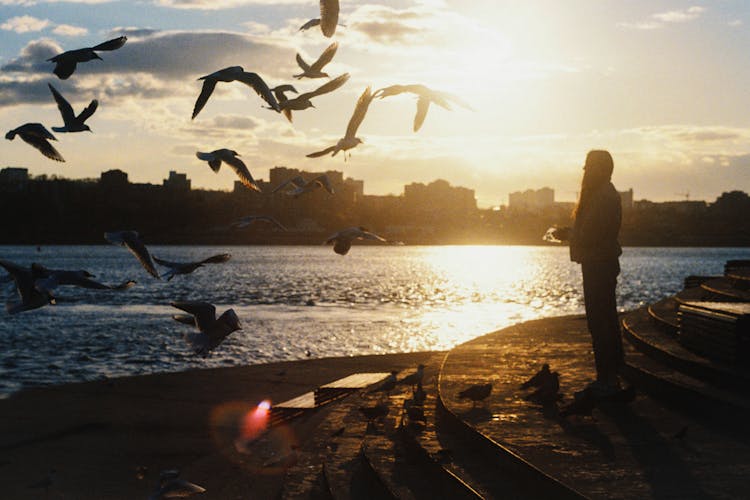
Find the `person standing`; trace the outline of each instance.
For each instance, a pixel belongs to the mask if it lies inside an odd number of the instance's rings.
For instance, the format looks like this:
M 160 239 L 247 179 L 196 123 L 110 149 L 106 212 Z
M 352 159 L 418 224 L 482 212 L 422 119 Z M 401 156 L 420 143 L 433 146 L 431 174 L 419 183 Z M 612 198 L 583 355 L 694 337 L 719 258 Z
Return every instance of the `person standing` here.
M 598 396 L 608 396 L 620 390 L 618 373 L 623 361 L 623 351 L 620 324 L 617 311 L 616 298 L 617 277 L 620 272 L 619 257 L 622 252 L 618 239 L 621 222 L 621 199 L 611 180 L 613 169 L 612 155 L 606 150 L 592 150 L 587 153 L 579 199 L 574 212 L 574 221 L 570 236 L 570 259 L 581 264 L 585 309 L 588 328 L 592 338 L 597 378 L 589 387 Z

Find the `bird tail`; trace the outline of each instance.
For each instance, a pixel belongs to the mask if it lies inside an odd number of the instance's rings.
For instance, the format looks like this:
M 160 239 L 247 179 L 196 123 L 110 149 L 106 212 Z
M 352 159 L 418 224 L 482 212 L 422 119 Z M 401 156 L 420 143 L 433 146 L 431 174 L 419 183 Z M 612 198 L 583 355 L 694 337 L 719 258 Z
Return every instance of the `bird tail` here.
M 67 128 L 63 127 L 53 127 L 55 126 L 51 127 L 53 131 L 58 132 L 67 132 Z

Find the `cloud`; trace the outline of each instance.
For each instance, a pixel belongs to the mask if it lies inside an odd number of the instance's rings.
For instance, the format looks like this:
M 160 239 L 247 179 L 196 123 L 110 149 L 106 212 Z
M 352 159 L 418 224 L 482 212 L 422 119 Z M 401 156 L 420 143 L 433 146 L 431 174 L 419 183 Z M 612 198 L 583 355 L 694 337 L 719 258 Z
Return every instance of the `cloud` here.
M 116 0 L 0 0 L 0 5 L 30 6 L 47 3 L 70 3 L 91 4 L 110 3 Z
M 213 10 L 228 9 L 246 6 L 259 5 L 301 4 L 306 4 L 310 1 L 302 0 L 155 0 L 153 4 L 163 7 L 182 9 Z
M 71 37 L 87 35 L 88 29 L 81 27 L 74 26 L 65 24 L 59 24 L 51 31 L 55 34 L 63 36 L 67 36 Z
M 50 21 L 46 19 L 43 20 L 27 15 L 9 18 L 5 23 L 0 25 L 0 29 L 8 31 L 13 31 L 17 33 L 23 33 L 40 31 L 47 27 L 50 23 Z
M 241 64 L 252 60 L 252 67 L 244 67 L 248 71 L 258 72 L 264 77 L 269 76 L 283 78 L 293 69 L 293 49 L 272 38 L 261 40 L 250 35 L 230 32 L 208 31 L 195 32 L 179 31 L 157 31 L 148 29 L 118 28 L 117 33 L 128 32 L 138 34 L 117 51 L 103 54 L 103 60 L 81 64 L 76 70 L 77 75 L 114 73 L 120 75 L 131 73 L 144 73 L 170 80 L 193 78 L 213 72 L 224 67 Z M 46 60 L 63 51 L 55 41 L 46 38 L 29 42 L 17 57 L 12 59 L 0 68 L 1 72 L 40 73 L 51 73 L 52 66 Z M 286 65 L 278 61 L 289 61 Z
M 697 19 L 702 16 L 706 9 L 699 6 L 692 6 L 685 9 L 668 11 L 652 14 L 648 19 L 635 22 L 627 22 L 619 23 L 618 26 L 629 29 L 646 30 L 652 30 L 660 28 L 667 24 L 686 23 Z

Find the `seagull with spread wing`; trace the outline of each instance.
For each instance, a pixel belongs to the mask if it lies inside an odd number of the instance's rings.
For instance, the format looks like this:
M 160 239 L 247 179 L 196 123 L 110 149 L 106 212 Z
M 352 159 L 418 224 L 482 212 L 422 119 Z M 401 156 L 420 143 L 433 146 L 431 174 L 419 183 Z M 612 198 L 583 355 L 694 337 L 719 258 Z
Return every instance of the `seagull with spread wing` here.
M 276 227 L 282 231 L 287 231 L 287 228 L 279 222 L 274 218 L 270 216 L 264 215 L 251 215 L 240 218 L 229 226 L 233 229 L 243 229 L 255 223 L 260 221 L 269 223 Z
M 46 157 L 59 162 L 65 162 L 65 160 L 59 152 L 50 144 L 50 140 L 57 140 L 54 135 L 50 132 L 40 123 L 26 123 L 6 133 L 6 139 L 11 140 L 17 135 L 25 142 L 40 151 Z
M 328 74 L 322 71 L 323 67 L 331 62 L 338 48 L 338 42 L 334 42 L 328 46 L 315 62 L 311 65 L 306 62 L 298 52 L 296 55 L 296 59 L 297 63 L 302 70 L 302 73 L 293 76 L 299 80 L 305 77 L 310 78 L 324 78 L 329 76 Z
M 103 59 L 96 54 L 97 51 L 111 51 L 121 48 L 127 40 L 127 37 L 122 36 L 91 47 L 83 48 L 64 52 L 49 59 L 47 61 L 57 63 L 53 71 L 60 79 L 66 79 L 72 75 L 75 70 L 78 63 L 86 62 L 95 59 Z
M 420 84 L 415 84 L 411 85 L 394 85 L 377 90 L 373 95 L 375 97 L 383 98 L 400 94 L 405 92 L 414 94 L 418 96 L 417 109 L 413 124 L 413 129 L 415 133 L 421 128 L 431 103 L 433 103 L 446 109 L 451 110 L 450 103 L 453 102 L 471 110 L 471 106 L 459 97 L 450 93 L 432 90 L 425 86 Z
M 290 122 L 292 121 L 292 110 L 300 111 L 311 107 L 315 107 L 311 101 L 312 98 L 331 92 L 341 87 L 349 79 L 350 75 L 345 73 L 325 83 L 313 91 L 300 94 L 297 97 L 290 99 L 285 96 L 284 92 L 292 91 L 297 92 L 292 85 L 283 85 L 274 88 L 274 93 L 278 100 L 281 111 Z
M 346 130 L 345 136 L 337 142 L 337 144 L 320 151 L 308 154 L 307 157 L 314 158 L 326 155 L 332 152 L 331 156 L 335 156 L 340 151 L 346 151 L 351 149 L 363 142 L 360 138 L 356 137 L 357 130 L 363 121 L 373 97 L 371 91 L 371 87 L 368 86 L 358 100 L 353 113 Z
M 285 181 L 275 188 L 272 192 L 272 194 L 289 187 L 284 193 L 295 198 L 296 198 L 303 194 L 322 188 L 326 190 L 330 195 L 334 194 L 334 190 L 329 178 L 325 173 L 314 178 L 306 182 L 302 176 L 296 176 Z
M 359 226 L 360 227 L 352 227 L 341 230 L 327 239 L 324 244 L 334 244 L 333 248 L 336 253 L 343 256 L 347 254 L 351 247 L 353 240 L 371 240 L 383 242 L 387 242 L 386 239 L 376 234 L 369 231 L 363 227 Z
M 257 184 L 253 178 L 244 162 L 238 158 L 239 154 L 233 150 L 223 148 L 209 152 L 196 152 L 197 158 L 207 162 L 210 167 L 215 173 L 219 172 L 222 162 L 227 163 L 235 172 L 244 186 L 261 193 L 261 189 Z
M 224 254 L 220 254 L 195 262 L 172 262 L 160 259 L 153 255 L 153 259 L 156 263 L 169 269 L 163 276 L 169 281 L 175 276 L 189 274 L 206 264 L 224 263 L 231 259 L 231 254 L 226 253 Z
M 137 283 L 132 280 L 127 280 L 120 284 L 116 285 L 107 285 L 93 280 L 94 275 L 85 270 L 59 270 L 49 269 L 42 265 L 34 263 L 30 266 L 35 277 L 34 285 L 37 290 L 50 293 L 59 286 L 69 285 L 88 289 L 103 290 L 115 290 L 119 291 L 128 289 Z
M 251 72 L 247 72 L 240 66 L 231 66 L 201 77 L 197 80 L 204 80 L 201 92 L 196 101 L 192 116 L 193 120 L 203 108 L 212 94 L 217 83 L 238 81 L 254 89 L 259 96 L 266 101 L 273 110 L 280 111 L 279 106 L 273 94 L 265 82 L 258 74 Z
M 339 0 L 320 0 L 320 24 L 321 30 L 325 37 L 331 38 L 335 32 L 338 23 L 339 9 Z
M 104 237 L 109 243 L 126 247 L 136 258 L 148 273 L 157 279 L 161 279 L 153 263 L 149 252 L 142 240 L 138 232 L 133 230 L 125 231 L 105 232 Z
M 35 286 L 35 281 L 39 276 L 33 268 L 26 268 L 5 260 L 0 260 L 0 267 L 3 267 L 11 277 L 15 283 L 17 292 L 20 298 L 20 302 L 12 303 L 10 302 L 6 303 L 6 311 L 10 314 L 14 314 L 35 309 L 51 304 L 55 304 L 55 299 L 49 291 L 45 290 L 38 290 Z
M 90 127 L 83 122 L 94 114 L 98 106 L 98 102 L 96 99 L 92 100 L 88 106 L 82 110 L 80 114 L 76 116 L 71 105 L 52 85 L 48 83 L 48 87 L 52 93 L 62 117 L 64 123 L 64 127 L 51 127 L 54 132 L 72 132 L 91 131 Z
M 189 302 L 172 302 L 171 305 L 190 314 L 188 315 L 173 315 L 173 319 L 181 323 L 197 327 L 198 333 L 192 332 L 183 336 L 193 348 L 195 353 L 205 356 L 216 347 L 230 334 L 242 328 L 238 317 L 233 309 L 229 309 L 217 318 L 215 305 L 205 302 Z

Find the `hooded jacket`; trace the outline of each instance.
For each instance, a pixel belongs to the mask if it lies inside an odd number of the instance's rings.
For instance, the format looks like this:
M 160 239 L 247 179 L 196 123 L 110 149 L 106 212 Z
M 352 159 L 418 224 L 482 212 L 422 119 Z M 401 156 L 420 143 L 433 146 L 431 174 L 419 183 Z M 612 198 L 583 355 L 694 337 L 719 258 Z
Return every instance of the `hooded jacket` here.
M 574 222 L 570 243 L 570 259 L 575 262 L 616 260 L 622 252 L 618 239 L 618 235 L 621 224 L 621 200 L 619 194 L 611 182 L 607 182 L 595 188 L 588 203 L 579 211 Z

